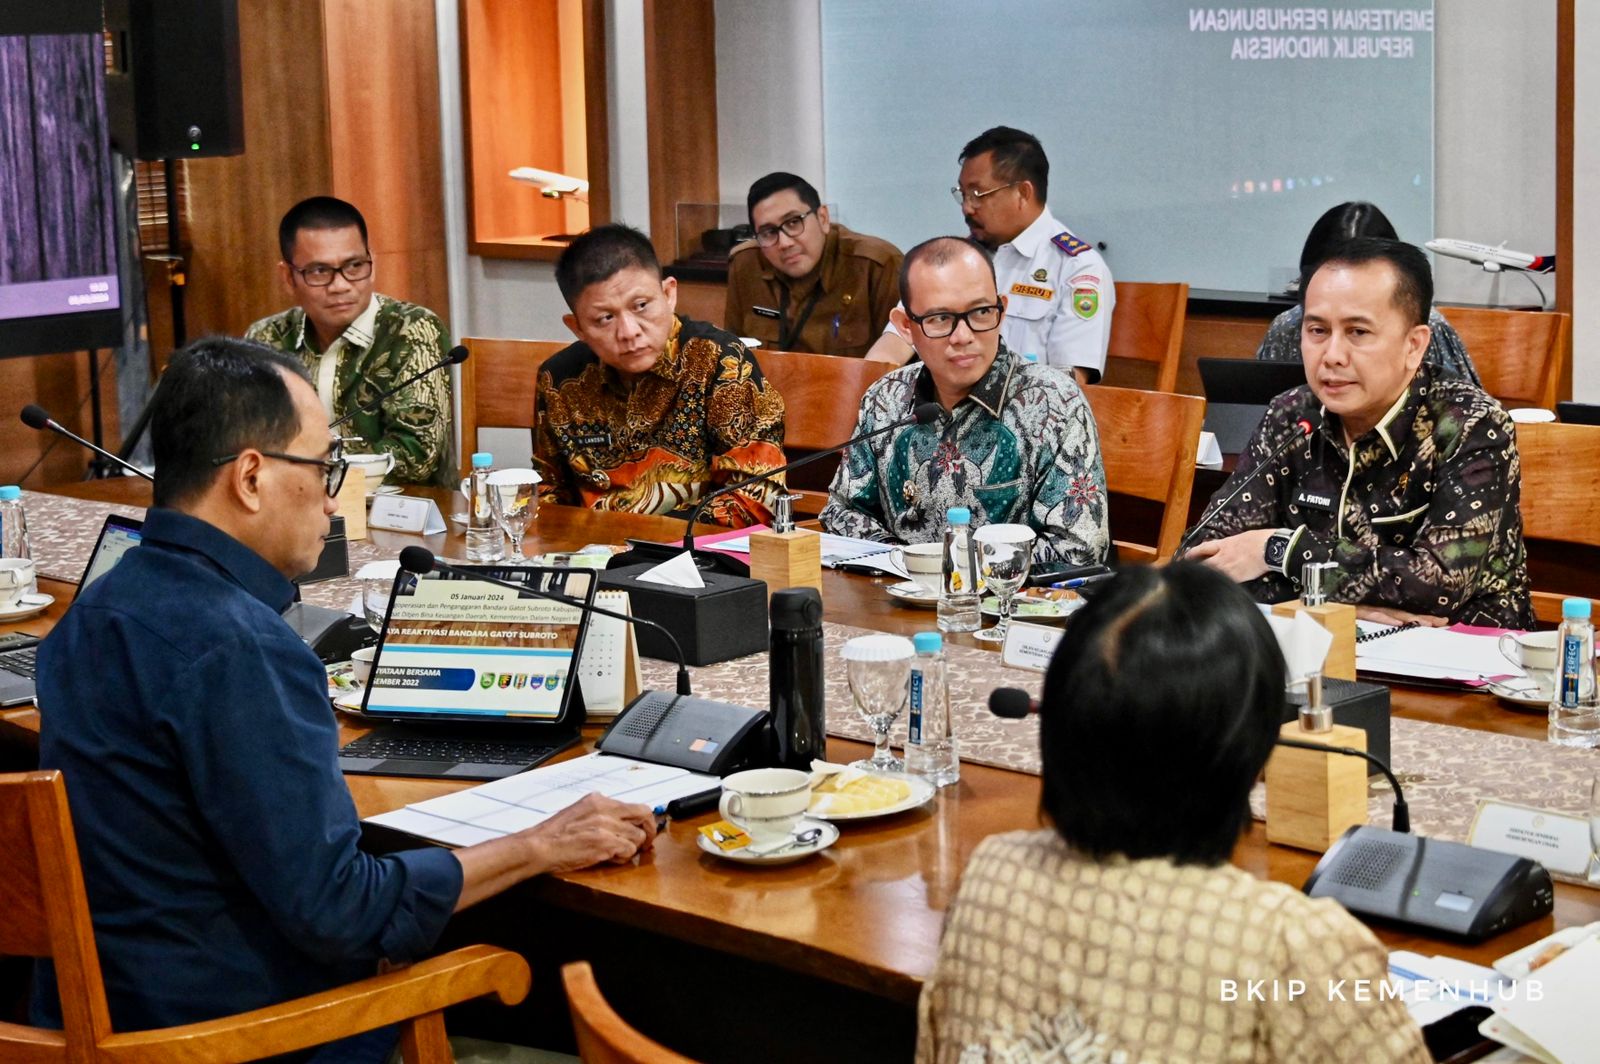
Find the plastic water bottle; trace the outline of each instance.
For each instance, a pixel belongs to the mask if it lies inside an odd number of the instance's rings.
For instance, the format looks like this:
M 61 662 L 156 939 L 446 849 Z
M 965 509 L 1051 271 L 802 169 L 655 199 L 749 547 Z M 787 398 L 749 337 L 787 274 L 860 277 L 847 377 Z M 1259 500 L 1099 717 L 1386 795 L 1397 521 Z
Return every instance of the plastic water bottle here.
M 959 781 L 959 758 L 951 720 L 948 687 L 941 635 L 936 632 L 919 632 L 912 637 L 916 655 L 913 661 L 910 681 L 908 731 L 904 760 L 907 773 L 919 774 L 940 788 Z
M 971 513 L 967 507 L 951 507 L 947 512 L 947 521 L 943 536 L 943 575 L 937 611 L 937 624 L 940 631 L 960 632 L 977 631 L 981 626 L 977 573 L 977 559 L 971 544 Z
M 1588 599 L 1568 598 L 1563 601 L 1562 622 L 1558 630 L 1556 691 L 1549 708 L 1548 737 L 1550 742 L 1566 746 L 1583 747 L 1600 747 L 1600 698 L 1597 694 L 1594 658 L 1594 632 L 1591 620 L 1591 604 Z
M 471 456 L 472 472 L 467 485 L 468 526 L 466 534 L 466 552 L 468 560 L 474 562 L 496 562 L 505 558 L 504 535 L 493 515 L 489 493 L 488 477 L 492 470 L 493 456 L 487 452 L 477 452 Z
M 15 485 L 0 486 L 0 558 L 20 558 L 31 559 L 31 551 L 20 487 Z M 27 594 L 37 594 L 37 579 L 35 578 L 26 589 Z

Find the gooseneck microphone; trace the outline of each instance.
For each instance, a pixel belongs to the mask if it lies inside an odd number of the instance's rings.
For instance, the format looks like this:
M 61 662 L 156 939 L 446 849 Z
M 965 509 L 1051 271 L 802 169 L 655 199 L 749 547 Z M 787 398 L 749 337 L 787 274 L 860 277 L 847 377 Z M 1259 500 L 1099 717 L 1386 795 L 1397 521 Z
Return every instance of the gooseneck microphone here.
M 458 345 L 447 353 L 440 361 L 411 376 L 336 420 L 329 424 L 330 430 L 340 428 L 354 418 L 377 410 L 383 402 L 423 377 L 446 367 L 464 362 L 470 353 L 466 347 Z
M 1010 687 L 1000 687 L 991 691 L 988 701 L 990 712 L 997 716 L 1010 719 L 1020 719 L 1038 711 L 1038 704 L 1024 689 Z
M 74 441 L 83 447 L 133 473 L 153 482 L 152 475 L 113 453 L 75 434 L 51 418 L 47 411 L 35 404 L 30 404 L 23 407 L 20 417 L 24 424 L 35 430 L 49 430 Z
M 933 422 L 943 415 L 944 409 L 937 402 L 926 402 L 917 405 L 907 416 L 873 430 L 859 434 L 836 446 L 816 452 L 768 471 L 744 478 L 717 489 L 705 495 L 688 515 L 682 549 L 692 552 L 694 547 L 693 527 L 708 504 L 716 498 L 805 465 L 832 454 L 846 450 L 858 443 L 885 433 L 914 424 L 922 425 Z
M 1272 467 L 1296 446 L 1310 437 L 1315 430 L 1315 426 L 1309 418 L 1302 417 L 1294 423 L 1299 432 L 1292 435 L 1267 458 L 1256 465 L 1225 498 L 1213 505 L 1197 524 L 1184 536 L 1174 554 L 1174 560 L 1181 559 L 1193 543 L 1194 538 L 1202 531 L 1264 471 Z
M 402 569 L 419 576 L 435 570 L 489 583 L 521 593 L 563 604 L 579 610 L 605 616 L 632 624 L 648 626 L 662 633 L 674 649 L 678 664 L 676 687 L 679 695 L 692 695 L 690 678 L 681 646 L 675 636 L 663 626 L 650 620 L 588 604 L 576 598 L 497 578 L 482 572 L 455 566 L 438 560 L 434 554 L 425 547 L 414 545 L 401 550 L 398 561 Z

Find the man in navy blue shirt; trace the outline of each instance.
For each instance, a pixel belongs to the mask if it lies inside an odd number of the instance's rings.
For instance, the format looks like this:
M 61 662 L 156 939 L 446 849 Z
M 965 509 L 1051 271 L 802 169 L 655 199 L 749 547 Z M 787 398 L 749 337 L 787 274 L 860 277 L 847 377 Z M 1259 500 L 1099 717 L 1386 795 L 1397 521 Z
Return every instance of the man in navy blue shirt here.
M 294 597 L 291 580 L 317 563 L 344 470 L 317 394 L 298 362 L 250 342 L 211 338 L 177 354 L 165 375 L 151 422 L 157 481 L 142 543 L 76 601 L 39 651 L 40 763 L 64 771 L 114 1030 L 129 1031 L 187 1023 L 265 1006 L 374 974 L 380 961 L 410 961 L 428 952 L 451 913 L 537 874 L 630 859 L 654 840 L 652 811 L 593 796 L 528 832 L 461 850 L 421 849 L 378 857 L 360 851 L 357 813 L 336 762 L 338 730 L 328 704 L 323 666 L 278 614 Z M 60 1025 L 53 967 L 40 962 L 34 1005 L 36 1023 Z M 353 1059 L 347 1044 L 328 1059 Z

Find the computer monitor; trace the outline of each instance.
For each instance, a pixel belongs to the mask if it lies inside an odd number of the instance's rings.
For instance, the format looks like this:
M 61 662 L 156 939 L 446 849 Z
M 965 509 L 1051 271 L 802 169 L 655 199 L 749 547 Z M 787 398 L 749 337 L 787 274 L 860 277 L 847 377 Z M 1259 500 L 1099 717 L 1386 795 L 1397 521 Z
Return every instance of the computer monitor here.
M 0 356 L 76 351 L 120 343 L 123 315 L 118 275 L 116 212 L 105 87 L 105 44 L 98 1 L 53 0 L 49 3 L 0 4 L 0 219 L 4 219 L 5 240 L 0 245 Z

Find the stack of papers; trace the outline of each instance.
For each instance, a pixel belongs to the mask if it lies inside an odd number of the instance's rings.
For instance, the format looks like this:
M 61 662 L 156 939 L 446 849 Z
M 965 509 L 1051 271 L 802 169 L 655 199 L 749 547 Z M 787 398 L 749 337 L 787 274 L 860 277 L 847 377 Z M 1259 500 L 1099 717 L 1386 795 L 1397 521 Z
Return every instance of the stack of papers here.
M 1412 1018 L 1421 1026 L 1431 1024 L 1461 1009 L 1476 1005 L 1493 1005 L 1516 991 L 1515 981 L 1504 978 L 1492 969 L 1444 956 L 1427 957 L 1410 951 L 1394 951 L 1389 956 L 1389 977 L 1396 986 Z
M 1523 992 L 1492 1004 L 1496 1014 L 1480 1023 L 1479 1032 L 1546 1064 L 1579 1064 L 1596 1060 L 1594 1013 L 1597 989 L 1600 985 L 1600 938 L 1590 938 L 1561 954 L 1520 981 L 1519 987 Z
M 468 846 L 532 828 L 590 793 L 599 793 L 622 802 L 641 804 L 655 808 L 677 798 L 697 794 L 721 785 L 716 776 L 596 752 L 581 758 L 546 766 L 371 817 L 366 821 L 450 846 Z
M 821 538 L 820 551 L 822 565 L 829 568 L 858 567 L 876 570 L 910 580 L 910 574 L 894 559 L 894 545 L 877 541 L 818 532 Z M 740 554 L 749 554 L 749 535 L 740 536 L 720 537 L 714 541 L 700 540 L 698 546 L 707 550 L 718 550 Z
M 1365 622 L 1358 622 L 1358 631 L 1363 638 L 1372 637 L 1357 645 L 1356 667 L 1359 673 L 1394 677 L 1436 680 L 1475 684 L 1499 677 L 1525 675 L 1499 652 L 1497 636 L 1477 634 L 1452 628 L 1414 628 L 1398 631 Z

